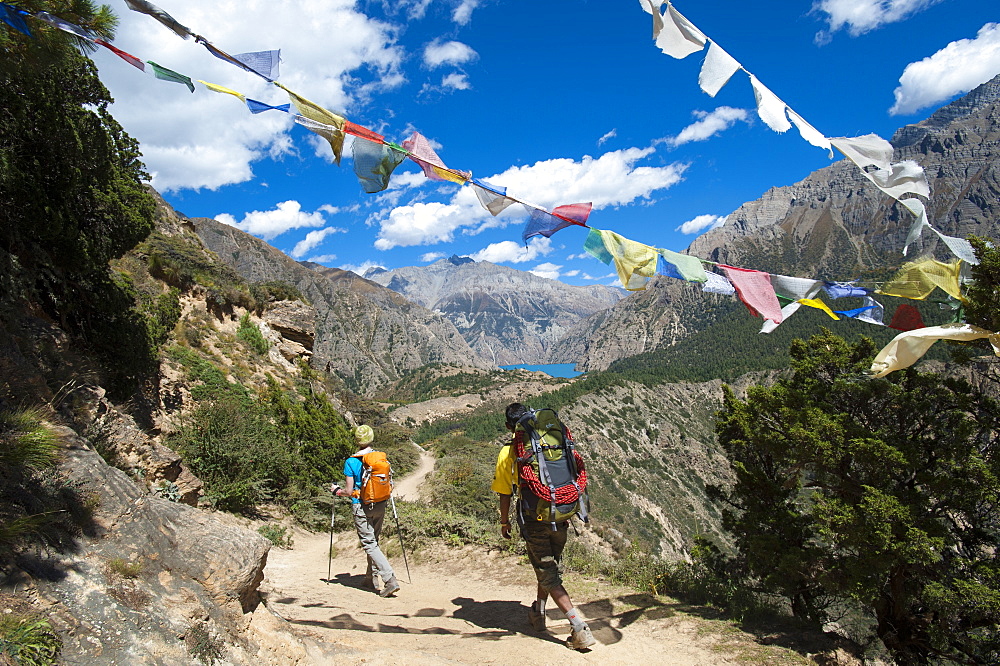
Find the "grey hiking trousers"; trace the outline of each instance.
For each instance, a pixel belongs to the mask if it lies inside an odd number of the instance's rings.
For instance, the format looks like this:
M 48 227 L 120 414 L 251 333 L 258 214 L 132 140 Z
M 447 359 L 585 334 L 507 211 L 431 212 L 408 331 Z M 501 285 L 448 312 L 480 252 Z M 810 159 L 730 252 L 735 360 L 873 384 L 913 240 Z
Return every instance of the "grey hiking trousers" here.
M 369 579 L 374 573 L 380 577 L 383 583 L 394 577 L 394 571 L 379 546 L 379 538 L 382 528 L 388 500 L 372 504 L 361 503 L 352 504 L 352 513 L 359 538 L 367 557 L 367 575 Z

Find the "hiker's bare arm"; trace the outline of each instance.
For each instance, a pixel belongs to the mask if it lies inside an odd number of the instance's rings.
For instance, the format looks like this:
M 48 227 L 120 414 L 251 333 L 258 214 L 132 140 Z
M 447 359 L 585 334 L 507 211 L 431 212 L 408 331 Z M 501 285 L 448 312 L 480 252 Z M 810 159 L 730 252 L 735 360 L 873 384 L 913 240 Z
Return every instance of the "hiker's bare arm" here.
M 341 488 L 335 485 L 333 486 L 334 490 L 333 491 L 335 495 L 340 496 L 352 496 L 354 488 L 354 478 L 350 476 L 347 477 L 345 482 L 346 488 Z
M 504 538 L 511 538 L 511 526 L 509 516 L 511 501 L 511 495 L 507 494 L 499 494 L 499 508 L 501 529 L 501 533 Z

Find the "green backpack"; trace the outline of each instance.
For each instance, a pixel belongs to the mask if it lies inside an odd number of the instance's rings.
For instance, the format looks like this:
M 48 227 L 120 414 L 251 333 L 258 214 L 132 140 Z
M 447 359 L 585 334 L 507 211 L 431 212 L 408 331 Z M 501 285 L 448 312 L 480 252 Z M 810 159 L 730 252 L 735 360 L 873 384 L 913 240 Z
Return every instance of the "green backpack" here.
M 570 432 L 552 408 L 527 411 L 515 427 L 515 432 L 524 433 L 515 439 L 514 450 L 517 462 L 522 520 L 550 521 L 554 530 L 558 524 L 578 514 L 585 523 L 589 521 L 586 489 L 587 479 L 584 462 L 576 448 Z

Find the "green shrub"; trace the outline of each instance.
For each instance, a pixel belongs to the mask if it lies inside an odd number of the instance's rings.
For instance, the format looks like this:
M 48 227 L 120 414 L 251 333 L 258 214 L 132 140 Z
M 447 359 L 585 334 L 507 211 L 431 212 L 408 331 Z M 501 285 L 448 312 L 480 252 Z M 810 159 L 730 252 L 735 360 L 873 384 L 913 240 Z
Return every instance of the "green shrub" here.
M 57 663 L 62 644 L 59 637 L 48 620 L 35 616 L 13 613 L 0 615 L 0 663 L 9 663 L 27 666 L 43 666 Z
M 257 532 L 262 536 L 270 541 L 274 546 L 284 549 L 290 549 L 293 545 L 293 537 L 289 532 L 287 527 L 269 523 L 257 527 Z
M 0 410 L 0 465 L 8 467 L 19 467 L 32 470 L 42 469 L 51 466 L 56 462 L 58 451 L 58 436 L 46 424 L 42 411 L 36 407 L 16 410 Z
M 259 355 L 265 355 L 269 350 L 271 345 L 263 336 L 258 326 L 251 322 L 249 313 L 245 313 L 241 318 L 237 332 L 237 338 L 246 343 L 253 351 Z
M 224 645 L 222 640 L 212 635 L 206 623 L 195 621 L 189 628 L 184 637 L 185 643 L 191 655 L 210 666 L 217 660 L 221 659 Z

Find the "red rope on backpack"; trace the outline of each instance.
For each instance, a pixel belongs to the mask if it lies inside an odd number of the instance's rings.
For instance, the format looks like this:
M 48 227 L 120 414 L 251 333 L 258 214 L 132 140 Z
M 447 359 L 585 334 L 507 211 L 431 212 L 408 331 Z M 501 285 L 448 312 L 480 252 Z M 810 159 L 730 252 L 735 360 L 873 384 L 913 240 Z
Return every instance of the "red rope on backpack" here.
M 570 484 L 554 489 L 554 504 L 568 504 L 576 501 L 586 488 L 587 482 L 587 476 L 584 461 L 578 452 L 573 448 L 574 459 L 578 473 L 575 486 Z M 530 462 L 518 464 L 519 477 L 523 485 L 527 486 L 530 491 L 541 499 L 551 500 L 553 494 L 550 488 L 540 480 Z M 526 455 L 526 448 L 524 442 L 525 433 L 519 431 L 514 434 L 515 438 L 513 444 L 516 456 L 520 459 Z M 567 428 L 566 433 L 567 438 L 571 437 Z

